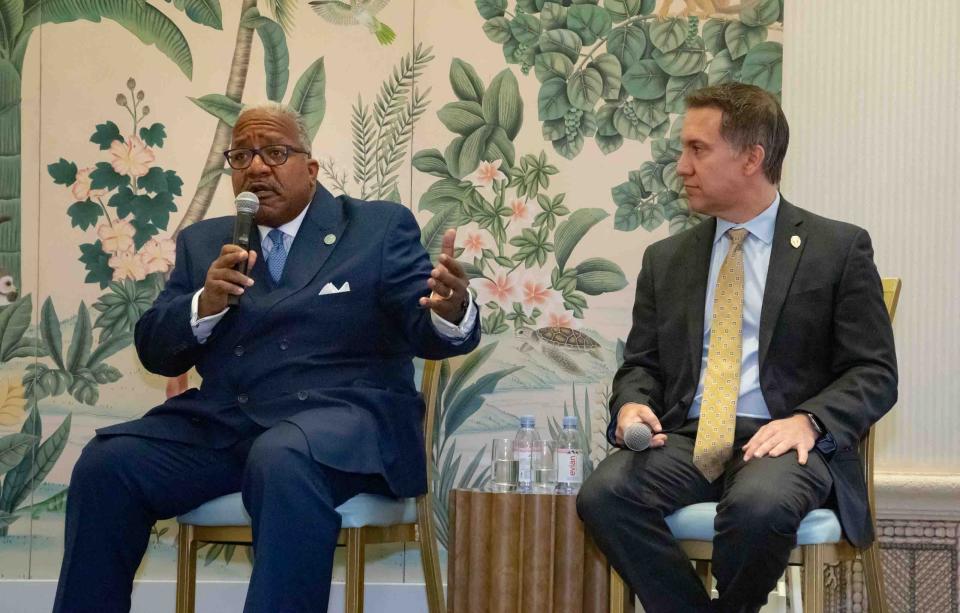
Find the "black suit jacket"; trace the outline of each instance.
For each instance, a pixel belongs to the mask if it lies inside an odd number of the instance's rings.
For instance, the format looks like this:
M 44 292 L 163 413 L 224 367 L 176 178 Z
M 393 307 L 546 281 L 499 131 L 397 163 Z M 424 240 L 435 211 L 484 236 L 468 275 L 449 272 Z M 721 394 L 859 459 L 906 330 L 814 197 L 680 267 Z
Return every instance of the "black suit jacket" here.
M 870 426 L 891 408 L 897 399 L 897 370 L 892 329 L 883 301 L 882 285 L 873 260 L 873 252 L 868 232 L 858 227 L 815 215 L 780 199 L 761 313 L 759 347 L 760 385 L 772 419 L 788 417 L 798 410 L 816 415 L 836 441 L 837 451 L 826 458 L 834 481 L 841 523 L 849 540 L 859 547 L 867 546 L 874 537 L 857 443 Z M 620 406 L 630 401 L 650 405 L 666 432 L 676 429 L 685 421 L 700 377 L 706 287 L 716 222 L 713 218 L 690 230 L 658 242 L 646 249 L 637 283 L 632 328 L 625 345 L 624 362 L 614 380 L 610 406 L 612 418 L 607 437 L 612 439 Z M 792 236 L 800 237 L 800 247 L 791 246 Z
M 243 436 L 238 425 L 252 421 L 267 428 L 284 419 L 303 429 L 315 460 L 343 471 L 383 474 L 396 496 L 412 496 L 427 490 L 422 424 L 424 404 L 414 385 L 413 356 L 440 359 L 472 350 L 479 343 L 480 325 L 466 341 L 455 345 L 435 331 L 429 311 L 418 307 L 418 299 L 430 292 L 426 282 L 433 267 L 420 242 L 420 230 L 411 212 L 398 204 L 335 198 L 320 186 L 291 247 L 279 285 L 274 284 L 267 271 L 257 235 L 250 240 L 259 257 L 250 274 L 256 282 L 217 324 L 204 344 L 197 343 L 190 325 L 192 295 L 203 286 L 208 268 L 232 236 L 233 216 L 204 220 L 189 227 L 178 237 L 176 265 L 164 290 L 136 326 L 135 342 L 141 360 L 149 371 L 173 377 L 195 366 L 203 379 L 201 386 L 169 399 L 138 420 L 100 429 L 99 434 L 131 434 L 223 448 Z M 349 292 L 320 293 L 328 283 L 341 290 L 349 282 Z

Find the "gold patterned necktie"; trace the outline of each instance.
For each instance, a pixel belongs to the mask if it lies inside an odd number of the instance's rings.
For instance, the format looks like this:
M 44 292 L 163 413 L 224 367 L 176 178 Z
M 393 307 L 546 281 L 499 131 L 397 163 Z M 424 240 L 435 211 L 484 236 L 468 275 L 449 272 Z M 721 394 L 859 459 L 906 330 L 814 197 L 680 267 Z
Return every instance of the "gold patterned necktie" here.
M 711 324 L 711 333 L 700 415 L 692 462 L 710 483 L 723 473 L 724 464 L 732 456 L 736 416 L 736 409 L 739 392 L 742 349 L 742 315 L 744 284 L 743 242 L 748 234 L 746 228 L 728 229 L 731 245 L 723 263 L 716 283 Z

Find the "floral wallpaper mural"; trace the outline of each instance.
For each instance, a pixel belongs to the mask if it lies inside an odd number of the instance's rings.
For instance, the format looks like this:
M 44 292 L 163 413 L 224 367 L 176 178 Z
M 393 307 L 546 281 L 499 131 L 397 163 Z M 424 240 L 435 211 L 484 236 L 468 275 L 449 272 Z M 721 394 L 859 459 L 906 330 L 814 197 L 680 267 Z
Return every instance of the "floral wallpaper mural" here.
M 635 279 L 645 246 L 700 222 L 689 210 L 676 170 L 684 95 L 699 87 L 736 78 L 780 94 L 783 8 L 782 0 L 498 0 L 311 2 L 276 0 L 142 2 L 17 0 L 0 3 L 0 578 L 55 578 L 60 565 L 64 508 L 72 465 L 96 428 L 133 417 L 197 382 L 195 373 L 168 380 L 143 371 L 132 347 L 132 327 L 156 297 L 173 265 L 176 233 L 202 218 L 232 214 L 232 195 L 222 154 L 243 103 L 281 101 L 304 113 L 326 188 L 358 198 L 396 200 L 413 209 L 421 224 L 423 245 L 436 256 L 445 230 L 457 228 L 457 255 L 469 271 L 485 339 L 473 355 L 442 363 L 432 478 L 441 544 L 448 542 L 447 501 L 453 487 L 482 487 L 489 477 L 491 437 L 513 435 L 521 414 L 533 414 L 542 437 L 557 436 L 562 415 L 578 415 L 591 467 L 606 455 L 606 403 L 629 325 Z M 368 580 L 415 580 L 420 572 L 416 554 L 388 547 L 368 553 Z M 247 548 L 207 545 L 201 551 L 201 578 L 243 578 L 250 572 Z M 140 577 L 174 578 L 176 523 L 157 524 Z

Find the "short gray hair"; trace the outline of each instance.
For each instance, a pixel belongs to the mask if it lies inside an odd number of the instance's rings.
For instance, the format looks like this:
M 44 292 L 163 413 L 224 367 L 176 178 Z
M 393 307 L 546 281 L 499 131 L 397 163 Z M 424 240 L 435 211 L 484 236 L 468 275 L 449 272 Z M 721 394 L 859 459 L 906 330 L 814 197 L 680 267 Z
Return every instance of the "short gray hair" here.
M 254 112 L 266 113 L 272 115 L 286 118 L 292 121 L 297 128 L 298 132 L 299 147 L 305 150 L 309 153 L 311 150 L 311 141 L 305 121 L 300 113 L 288 106 L 277 102 L 269 101 L 261 103 L 245 106 L 238 115 L 235 124 L 240 122 L 243 117 L 249 113 Z

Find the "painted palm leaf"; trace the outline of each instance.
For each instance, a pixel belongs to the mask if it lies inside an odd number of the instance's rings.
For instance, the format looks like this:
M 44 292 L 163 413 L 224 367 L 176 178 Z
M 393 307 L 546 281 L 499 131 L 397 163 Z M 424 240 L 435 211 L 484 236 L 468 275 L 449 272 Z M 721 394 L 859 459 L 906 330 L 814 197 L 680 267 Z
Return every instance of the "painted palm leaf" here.
M 64 23 L 80 20 L 87 20 L 98 24 L 103 17 L 114 21 L 132 33 L 147 45 L 154 45 L 177 65 L 188 78 L 192 78 L 192 56 L 187 40 L 177 26 L 159 10 L 149 4 L 127 0 L 47 0 L 42 3 L 41 23 Z

